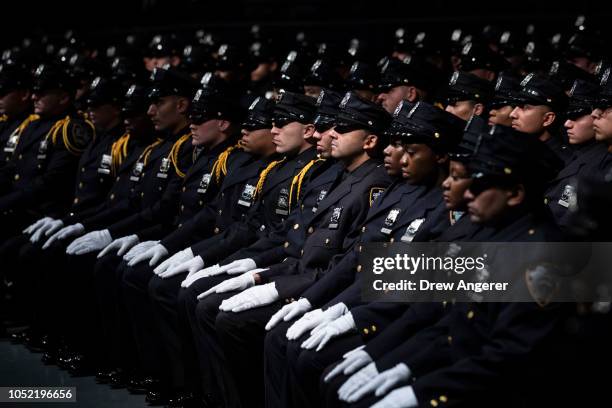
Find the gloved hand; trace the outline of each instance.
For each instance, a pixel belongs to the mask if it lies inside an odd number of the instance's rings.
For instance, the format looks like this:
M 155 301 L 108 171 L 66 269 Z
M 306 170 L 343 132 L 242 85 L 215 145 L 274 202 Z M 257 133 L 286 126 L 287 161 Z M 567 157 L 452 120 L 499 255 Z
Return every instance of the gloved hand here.
M 270 304 L 279 299 L 279 294 L 275 287 L 275 283 L 273 282 L 262 285 L 254 286 L 222 302 L 219 308 L 221 311 L 232 312 L 239 312 L 261 306 Z
M 319 351 L 332 339 L 357 328 L 351 313 L 349 312 L 330 322 L 321 324 L 313 329 L 311 336 L 302 343 L 301 347 L 305 349 L 312 349 L 316 346 L 316 351 Z
M 254 260 L 250 258 L 245 258 L 247 259 L 242 259 L 234 261 L 229 264 L 225 265 L 221 267 L 229 275 L 234 275 L 239 274 L 250 271 L 257 268 L 257 266 Z
M 193 258 L 169 268 L 164 274 L 168 276 L 172 276 L 187 272 L 191 273 L 192 272 L 196 272 L 204 267 L 204 263 L 203 259 L 199 256 L 193 257 Z
M 163 245 L 159 243 L 151 247 L 141 254 L 137 255 L 128 262 L 128 266 L 133 266 L 139 263 L 144 261 L 149 260 L 149 266 L 154 266 L 162 258 L 167 255 L 168 255 L 168 251 Z
M 157 240 L 150 241 L 145 241 L 138 244 L 133 247 L 123 256 L 123 260 L 127 262 L 131 261 L 135 257 L 145 252 L 152 247 L 158 244 L 160 242 Z
M 30 235 L 46 222 L 54 219 L 51 217 L 43 217 L 38 220 L 27 227 L 23 230 L 22 231 L 23 234 L 27 234 Z
M 352 403 L 357 401 L 366 395 L 374 391 L 375 391 L 375 396 L 380 397 L 386 394 L 390 390 L 403 381 L 406 381 L 410 378 L 411 372 L 407 365 L 400 363 L 395 366 L 385 371 L 381 372 L 357 390 L 349 395 L 346 400 L 347 402 Z
M 133 234 L 125 237 L 118 238 L 113 241 L 108 245 L 98 254 L 97 258 L 101 258 L 107 254 L 111 253 L 116 251 L 116 255 L 121 257 L 131 248 L 135 245 L 139 243 L 139 239 L 137 235 Z
M 180 251 L 174 254 L 165 260 L 154 269 L 155 274 L 161 277 L 170 277 L 168 276 L 164 276 L 171 268 L 194 258 L 193 250 L 188 246 L 187 248 Z
M 328 308 L 324 311 L 317 309 L 307 313 L 293 324 L 287 331 L 286 336 L 288 340 L 294 340 L 300 337 L 309 330 L 313 329 L 322 323 L 330 322 L 346 313 L 348 309 L 344 303 L 341 302 Z
M 254 270 L 246 272 L 240 276 L 228 279 L 216 285 L 204 292 L 197 296 L 197 299 L 200 300 L 204 298 L 213 293 L 223 293 L 236 290 L 244 290 L 251 287 L 255 285 L 254 273 L 260 272 L 265 269 L 254 269 Z
M 395 389 L 391 392 L 387 396 L 369 408 L 413 408 L 418 407 L 419 404 L 415 394 L 411 386 L 406 386 Z
M 67 248 L 66 253 L 69 255 L 81 255 L 100 250 L 112 242 L 112 238 L 109 230 L 105 229 L 105 230 L 92 231 L 73 241 Z
M 366 346 L 361 346 L 347 353 L 343 356 L 344 360 L 339 364 L 331 371 L 327 375 L 324 379 L 324 382 L 328 382 L 342 372 L 345 375 L 349 375 L 362 368 L 373 361 L 370 355 L 362 349 Z
M 42 247 L 42 249 L 47 249 L 56 241 L 62 240 L 70 237 L 80 235 L 85 231 L 85 227 L 81 223 L 77 223 L 64 227 L 49 237 Z
M 187 288 L 194 282 L 200 279 L 205 277 L 217 275 L 216 271 L 221 267 L 218 263 L 214 265 L 194 272 L 189 272 L 185 280 L 181 283 L 181 287 Z
M 33 232 L 30 238 L 30 242 L 35 243 L 39 241 L 43 236 L 47 237 L 56 232 L 64 226 L 63 221 L 51 219 L 42 224 L 37 230 Z
M 354 374 L 346 380 L 338 390 L 337 393 L 338 396 L 341 401 L 347 401 L 349 396 L 353 394 L 368 383 L 370 381 L 379 374 L 378 370 L 373 362 L 372 362 Z
M 304 314 L 312 309 L 311 303 L 305 298 L 301 298 L 297 301 L 284 306 L 277 312 L 272 316 L 266 325 L 265 329 L 269 331 L 277 325 L 281 320 L 285 321 L 289 321 L 296 317 Z

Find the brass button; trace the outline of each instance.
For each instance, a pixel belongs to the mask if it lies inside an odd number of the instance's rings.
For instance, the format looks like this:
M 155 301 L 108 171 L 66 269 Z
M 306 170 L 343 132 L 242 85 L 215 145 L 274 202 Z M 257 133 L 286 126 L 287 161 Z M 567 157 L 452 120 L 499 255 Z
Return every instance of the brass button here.
M 364 225 L 361 230 L 362 234 L 363 233 L 366 231 L 366 227 Z
M 358 249 L 358 253 L 359 251 L 361 253 L 363 249 L 363 246 L 361 245 L 359 245 Z
M 534 235 L 535 233 L 535 229 L 530 229 L 528 232 L 529 235 Z
M 446 396 L 445 395 L 441 395 L 439 398 L 440 402 L 442 402 L 446 403 L 448 400 Z
M 119 181 L 120 179 L 119 175 L 117 178 L 116 176 L 116 181 Z
M 78 185 L 81 190 L 83 187 L 83 182 L 79 182 L 79 185 Z
M 15 174 L 14 179 L 16 181 L 18 181 L 20 179 L 20 175 L 19 174 Z
M 367 335 L 369 334 L 369 332 L 368 328 L 364 328 L 363 331 L 364 334 Z
M 436 407 L 438 406 L 438 402 L 434 399 L 433 398 L 430 402 L 430 404 L 432 407 Z
M 395 242 L 394 241 L 394 239 L 392 236 L 389 241 L 391 243 Z
M 201 207 L 203 205 L 203 201 L 201 200 L 199 200 L 198 203 Z
M 289 243 L 287 240 L 284 244 L 284 246 L 286 249 L 289 245 Z
M 21 153 L 18 157 L 19 161 L 20 160 L 24 157 L 23 156 Z
M 82 171 L 83 173 L 86 171 L 85 167 L 82 167 L 81 169 L 81 173 Z
M 182 228 L 183 224 L 181 222 L 179 225 L 178 223 L 178 228 Z
M 544 199 L 544 203 L 547 204 L 548 204 L 548 200 L 549 202 L 548 197 L 545 197 Z
M 300 206 L 301 210 L 304 210 L 304 204 L 301 204 L 301 208 Z
M 219 229 L 218 227 L 215 227 L 214 232 L 216 234 L 218 234 L 220 230 Z
M 221 215 L 222 214 L 222 210 L 220 209 L 219 208 L 218 214 Z
M 99 180 L 100 183 L 103 183 L 104 181 L 103 177 L 102 179 L 101 177 Z
M 447 339 L 449 345 L 452 344 L 452 336 L 448 336 Z
M 114 200 L 115 196 L 114 193 L 111 193 L 110 198 L 112 200 Z
M 470 310 L 467 314 L 467 318 L 470 319 L 472 319 L 474 316 L 474 311 Z
M 158 188 L 158 191 L 162 191 L 162 187 L 160 185 Z
M 362 268 L 362 265 L 358 265 L 356 269 L 358 271 L 356 272 L 361 272 Z
M 301 256 L 303 256 L 304 252 L 303 248 L 302 250 L 301 248 L 300 255 Z
M 376 332 L 377 328 L 375 325 L 372 325 L 371 327 L 371 331 L 374 332 Z
M 325 241 L 325 245 L 328 245 L 330 243 L 330 239 L 328 238 L 326 238 Z
M 182 188 L 182 192 L 185 192 L 186 191 L 186 187 L 184 185 Z
M 77 198 L 74 198 L 73 202 L 74 204 L 78 204 L 79 200 L 78 196 Z
M 183 211 L 184 211 L 185 206 L 183 205 L 181 205 L 180 210 Z
M 294 224 L 293 229 L 295 230 L 299 229 L 299 224 L 295 223 L 297 224 Z
M 144 192 L 141 192 L 140 196 L 143 197 L 144 197 Z
M 311 226 L 310 228 L 309 226 L 308 233 L 311 234 L 314 232 L 314 228 Z

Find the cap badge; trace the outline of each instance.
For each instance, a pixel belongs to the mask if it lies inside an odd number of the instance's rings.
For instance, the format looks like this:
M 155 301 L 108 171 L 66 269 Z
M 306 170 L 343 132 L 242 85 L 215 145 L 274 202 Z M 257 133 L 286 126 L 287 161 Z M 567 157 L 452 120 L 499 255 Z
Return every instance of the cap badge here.
M 342 109 L 344 109 L 349 100 L 350 100 L 351 94 L 350 92 L 347 92 L 343 98 L 341 102 L 339 107 Z

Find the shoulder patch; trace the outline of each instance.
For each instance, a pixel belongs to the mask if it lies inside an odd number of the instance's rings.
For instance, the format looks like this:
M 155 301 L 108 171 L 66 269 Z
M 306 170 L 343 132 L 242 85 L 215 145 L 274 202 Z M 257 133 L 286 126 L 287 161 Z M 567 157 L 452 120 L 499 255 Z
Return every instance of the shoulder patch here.
M 374 187 L 370 189 L 369 196 L 369 203 L 370 207 L 371 207 L 374 201 L 380 196 L 384 193 L 385 189 L 384 187 Z
M 543 263 L 532 266 L 525 271 L 525 282 L 529 292 L 536 303 L 541 307 L 548 305 L 553 299 L 559 289 L 559 282 L 553 265 Z
M 70 142 L 75 148 L 80 150 L 85 149 L 91 140 L 92 136 L 91 132 L 88 126 L 82 123 L 82 122 L 71 122 Z

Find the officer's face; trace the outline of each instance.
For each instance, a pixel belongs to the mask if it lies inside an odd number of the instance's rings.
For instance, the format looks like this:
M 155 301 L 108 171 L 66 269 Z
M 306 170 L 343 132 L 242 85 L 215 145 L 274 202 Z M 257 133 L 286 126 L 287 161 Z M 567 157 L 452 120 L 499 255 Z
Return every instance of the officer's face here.
M 450 113 L 466 121 L 470 119 L 470 118 L 474 113 L 475 103 L 471 101 L 458 101 L 453 103 L 446 106 L 445 110 Z
M 541 105 L 535 105 L 525 104 L 514 108 L 511 113 L 510 116 L 512 120 L 512 127 L 516 130 L 530 134 L 541 134 L 545 129 L 545 125 L 547 122 L 546 114 L 551 111 L 547 106 Z
M 570 144 L 581 144 L 587 142 L 595 137 L 595 132 L 593 126 L 593 118 L 589 115 L 584 115 L 574 119 L 569 119 L 563 124 L 567 130 L 568 138 Z
M 524 190 L 520 187 L 497 187 L 493 185 L 482 188 L 476 185 L 478 180 L 472 180 L 471 184 L 464 193 L 464 199 L 468 202 L 467 206 L 471 221 L 475 223 L 485 224 L 494 222 L 498 220 L 511 209 L 521 204 L 524 200 Z
M 444 191 L 443 196 L 447 210 L 465 210 L 467 201 L 464 197 L 464 195 L 471 182 L 471 179 L 464 164 L 461 162 L 452 160 L 454 161 L 450 161 L 450 169 L 449 176 L 444 181 L 442 185 Z
M 316 140 L 316 145 L 317 153 L 323 158 L 330 158 L 332 149 L 331 145 L 332 143 L 332 133 L 334 129 L 330 128 L 320 132 L 316 130 L 315 131 L 312 138 Z
M 505 106 L 498 107 L 490 110 L 489 115 L 488 123 L 490 126 L 497 125 L 501 125 L 511 127 L 512 125 L 512 119 L 510 115 L 513 110 L 513 106 L 507 105 Z
M 331 131 L 330 135 L 332 140 L 331 143 L 331 156 L 334 158 L 344 160 L 356 157 L 364 152 L 364 143 L 368 134 L 365 130 L 359 129 L 343 133 L 337 132 L 335 126 Z
M 275 144 L 277 153 L 284 154 L 299 151 L 304 142 L 304 135 L 305 125 L 295 121 L 287 124 L 280 128 L 275 125 L 272 127 L 273 143 Z
M 18 114 L 28 105 L 30 97 L 30 93 L 27 91 L 19 90 L 15 90 L 6 93 L 0 96 L 0 114 L 4 114 L 10 117 L 11 116 Z
M 380 93 L 377 97 L 377 103 L 381 104 L 384 109 L 388 112 L 392 114 L 395 110 L 401 101 L 405 98 L 407 93 L 408 87 L 404 86 L 395 86 L 390 89 L 386 92 Z
M 159 98 L 150 105 L 147 113 L 151 119 L 157 131 L 162 131 L 171 129 L 180 120 L 181 116 L 178 106 L 178 97 L 174 96 L 165 96 Z
M 591 115 L 593 118 L 593 124 L 596 140 L 601 141 L 605 141 L 609 144 L 612 139 L 612 107 L 608 107 L 608 108 L 604 110 L 598 108 L 594 110 Z
M 211 119 L 204 122 L 198 125 L 194 124 L 191 124 L 190 127 L 192 134 L 192 144 L 195 146 L 199 146 L 211 144 L 219 138 L 221 132 L 220 129 L 220 120 L 215 119 Z
M 404 153 L 404 149 L 400 139 L 396 140 L 392 140 L 390 144 L 385 148 L 383 152 L 384 156 L 384 165 L 387 172 L 389 176 L 394 177 L 400 177 L 402 174 L 402 167 L 401 160 Z
M 131 138 L 139 139 L 144 138 L 149 138 L 154 131 L 154 126 L 150 119 L 145 113 L 139 115 L 126 117 L 124 120 L 125 130 L 129 133 Z
M 275 146 L 272 142 L 271 129 L 262 129 L 252 130 L 242 129 L 242 140 L 241 140 L 244 151 L 252 154 L 259 155 L 266 154 L 267 152 L 274 151 Z
M 440 157 L 428 146 L 424 144 L 406 144 L 402 147 L 404 148 L 404 153 L 401 160 L 402 172 L 402 176 L 412 184 L 423 184 L 432 178 L 433 176 L 438 174 L 438 164 Z
M 89 113 L 89 117 L 94 124 L 96 128 L 104 130 L 108 129 L 118 121 L 120 113 L 118 108 L 110 104 L 104 104 L 97 106 L 90 106 L 88 110 Z
M 276 67 L 276 64 L 266 63 L 260 63 L 250 74 L 251 81 L 256 82 L 261 81 L 270 76 Z
M 55 114 L 60 108 L 62 104 L 63 97 L 65 96 L 63 92 L 59 91 L 45 91 L 40 93 L 35 93 L 31 96 L 34 102 L 34 112 L 42 116 Z
M 310 85 L 306 85 L 302 88 L 304 88 L 304 95 L 312 97 L 317 99 L 321 91 L 322 87 L 318 86 Z

